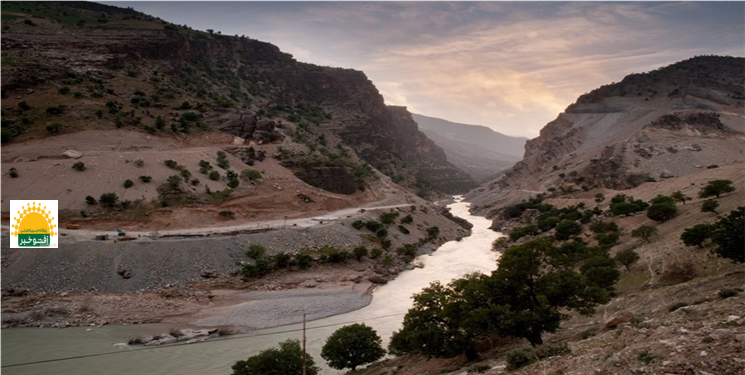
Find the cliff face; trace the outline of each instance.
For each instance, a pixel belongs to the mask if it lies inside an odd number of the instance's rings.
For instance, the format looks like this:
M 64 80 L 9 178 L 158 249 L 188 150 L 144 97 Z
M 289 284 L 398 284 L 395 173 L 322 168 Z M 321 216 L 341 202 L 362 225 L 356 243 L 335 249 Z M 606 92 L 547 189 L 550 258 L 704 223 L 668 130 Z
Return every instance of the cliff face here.
M 33 4 L 37 7 L 78 14 L 82 17 L 98 17 L 98 23 L 65 24 L 64 20 L 39 19 L 33 27 L 19 22 L 11 24 L 3 31 L 2 46 L 4 63 L 2 81 L 3 95 L 14 95 L 47 86 L 58 87 L 72 79 L 81 84 L 101 85 L 100 102 L 118 101 L 125 110 L 130 95 L 139 95 L 148 99 L 148 108 L 179 109 L 178 102 L 188 101 L 204 119 L 206 124 L 238 136 L 269 143 L 285 133 L 300 143 L 317 142 L 313 139 L 322 135 L 336 137 L 358 155 L 363 163 L 368 163 L 402 183 L 412 187 L 428 187 L 450 193 L 462 192 L 476 185 L 470 178 L 447 161 L 442 150 L 419 132 L 405 108 L 386 108 L 382 97 L 364 73 L 355 70 L 324 67 L 298 62 L 272 44 L 246 38 L 205 33 L 166 23 L 135 11 L 96 4 L 70 2 Z M 3 3 L 3 10 L 27 12 L 22 3 Z M 67 111 L 83 109 L 89 102 L 68 105 Z M 118 81 L 134 78 L 124 91 Z M 177 105 L 163 104 L 164 98 L 173 101 Z M 107 91 L 108 84 L 119 86 Z M 23 131 L 14 130 L 14 135 L 21 135 Z M 117 122 L 128 125 L 126 118 Z M 273 122 L 277 128 L 265 126 Z M 162 115 L 178 116 L 173 112 Z
M 733 164 L 745 160 L 742 151 L 745 147 L 745 118 L 743 86 L 745 82 L 745 58 L 700 56 L 647 73 L 629 75 L 620 82 L 604 86 L 582 96 L 563 113 L 543 128 L 538 137 L 526 142 L 524 159 L 498 178 L 469 193 L 476 211 L 493 215 L 501 206 L 539 192 L 553 196 L 577 194 L 595 189 L 625 190 L 652 181 L 689 174 L 708 166 Z

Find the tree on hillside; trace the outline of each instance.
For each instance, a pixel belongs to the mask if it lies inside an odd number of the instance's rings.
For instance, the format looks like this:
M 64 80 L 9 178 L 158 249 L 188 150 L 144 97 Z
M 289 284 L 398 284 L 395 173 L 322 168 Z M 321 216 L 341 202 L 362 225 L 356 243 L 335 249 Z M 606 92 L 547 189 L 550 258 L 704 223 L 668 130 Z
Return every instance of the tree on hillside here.
M 720 197 L 720 195 L 734 191 L 736 189 L 732 185 L 733 182 L 730 180 L 713 180 L 708 182 L 708 184 L 701 189 L 699 193 L 699 198 L 708 198 L 713 196 Z
M 631 231 L 631 236 L 635 238 L 642 238 L 645 242 L 650 243 L 653 236 L 657 235 L 658 231 L 656 227 L 648 225 L 642 225 L 635 229 Z
M 664 202 L 662 203 L 656 203 L 651 205 L 647 210 L 647 217 L 653 220 L 657 221 L 664 222 L 674 217 L 677 213 L 677 208 L 674 203 L 668 202 Z
M 563 220 L 556 225 L 554 237 L 558 240 L 566 240 L 582 232 L 582 226 L 574 220 Z
M 701 212 L 711 212 L 717 214 L 719 213 L 715 210 L 719 207 L 719 203 L 715 200 L 711 199 L 708 199 L 702 203 Z
M 340 370 L 346 368 L 350 368 L 354 371 L 356 367 L 362 365 L 376 361 L 385 355 L 385 351 L 381 345 L 381 339 L 374 329 L 363 324 L 352 324 L 354 325 L 345 326 L 334 332 L 327 340 L 322 349 L 321 356 L 326 359 L 330 367 Z
M 745 263 L 745 206 L 742 206 L 730 212 L 730 214 L 722 218 L 715 224 L 716 226 L 712 234 L 712 240 L 719 246 L 713 251 L 721 257 L 728 258 L 741 263 Z
M 626 249 L 621 251 L 616 255 L 615 260 L 619 263 L 625 266 L 628 272 L 631 266 L 641 258 L 633 249 Z
M 680 237 L 683 242 L 686 246 L 698 246 L 699 248 L 703 248 L 703 244 L 706 240 L 710 238 L 714 230 L 715 226 L 711 224 L 697 224 L 692 227 L 684 229 L 684 230 Z
M 279 349 L 275 348 L 271 348 L 260 352 L 260 354 L 250 357 L 246 360 L 240 360 L 232 365 L 233 375 L 293 375 L 302 373 L 302 363 L 303 353 L 300 344 L 298 340 L 287 340 L 279 344 Z M 306 353 L 306 375 L 317 375 L 320 369 L 316 366 L 312 357 Z
M 604 288 L 593 285 L 573 269 L 576 263 L 569 260 L 545 238 L 537 238 L 509 248 L 501 256 L 498 269 L 488 276 L 478 274 L 455 280 L 446 286 L 434 283 L 414 297 L 414 305 L 405 316 L 403 328 L 393 335 L 389 348 L 392 354 L 414 353 L 437 357 L 450 357 L 464 353 L 470 359 L 475 359 L 474 340 L 481 335 L 500 335 L 526 338 L 533 346 L 543 344 L 542 336 L 543 332 L 555 332 L 566 315 L 565 310 L 574 310 L 584 314 L 591 314 L 598 303 L 606 303 L 609 299 L 609 294 Z
M 686 201 L 691 200 L 691 198 L 687 196 L 681 191 L 674 191 L 670 196 L 674 201 L 679 202 L 685 204 Z

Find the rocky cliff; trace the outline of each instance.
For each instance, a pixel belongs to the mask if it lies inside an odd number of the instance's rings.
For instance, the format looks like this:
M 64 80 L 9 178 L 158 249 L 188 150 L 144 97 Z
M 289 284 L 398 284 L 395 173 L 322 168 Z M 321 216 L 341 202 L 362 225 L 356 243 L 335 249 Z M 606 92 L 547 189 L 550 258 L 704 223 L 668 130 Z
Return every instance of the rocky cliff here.
M 646 73 L 627 76 L 620 82 L 604 86 L 582 96 L 543 128 L 538 137 L 526 142 L 524 159 L 498 178 L 469 193 L 476 211 L 492 215 L 503 205 L 533 194 L 568 195 L 598 188 L 620 190 L 631 188 L 646 182 L 685 175 L 709 166 L 733 164 L 745 160 L 745 118 L 743 86 L 745 82 L 745 59 L 732 57 L 700 56 Z
M 428 187 L 453 194 L 476 186 L 470 178 L 447 161 L 443 151 L 418 131 L 406 109 L 386 107 L 381 95 L 363 72 L 347 69 L 324 67 L 299 62 L 273 45 L 244 37 L 207 33 L 176 25 L 131 10 L 91 3 L 73 2 L 24 3 L 4 2 L 2 7 L 6 20 L 3 25 L 2 44 L 3 71 L 2 80 L 3 98 L 10 98 L 14 105 L 3 117 L 4 140 L 23 141 L 55 119 L 29 119 L 17 104 L 23 101 L 32 107 L 60 104 L 65 108 L 59 119 L 76 122 L 75 129 L 131 126 L 153 133 L 183 133 L 211 127 L 257 142 L 274 142 L 286 136 L 298 143 L 307 145 L 310 152 L 332 154 L 347 147 L 352 159 L 361 164 L 368 163 L 401 183 L 425 193 Z M 195 111 L 202 120 L 182 120 L 185 111 Z

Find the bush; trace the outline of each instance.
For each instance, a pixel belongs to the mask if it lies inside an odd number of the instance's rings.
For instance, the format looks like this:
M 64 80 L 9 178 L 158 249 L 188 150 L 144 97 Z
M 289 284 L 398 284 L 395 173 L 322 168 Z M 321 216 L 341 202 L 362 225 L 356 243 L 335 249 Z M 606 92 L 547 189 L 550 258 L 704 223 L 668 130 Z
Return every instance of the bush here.
M 362 246 L 353 249 L 353 254 L 358 261 L 362 259 L 364 257 L 368 255 L 368 250 L 366 247 Z
M 138 167 L 143 167 L 145 163 L 143 159 L 141 158 L 139 158 L 134 161 L 134 165 Z
M 250 357 L 246 360 L 238 361 L 231 367 L 233 371 L 232 375 L 293 375 L 302 373 L 302 364 L 303 352 L 298 340 L 288 340 L 280 343 L 280 349 L 273 348 L 262 351 L 257 355 Z M 306 375 L 317 375 L 320 370 L 315 364 L 312 356 L 306 353 Z
M 128 179 L 124 181 L 123 186 L 126 190 L 127 189 L 131 187 L 135 184 L 134 183 L 132 180 Z
M 635 238 L 642 238 L 646 243 L 651 243 L 651 238 L 657 234 L 658 232 L 657 228 L 652 226 L 646 225 L 642 225 L 631 231 L 631 236 Z
M 30 105 L 25 101 L 22 101 L 18 103 L 18 107 L 23 111 L 27 111 L 31 109 Z
M 365 222 L 365 228 L 371 231 L 376 233 L 382 229 L 386 229 L 384 225 L 374 220 L 369 220 Z
M 610 222 L 600 221 L 594 223 L 590 225 L 590 230 L 595 233 L 618 232 L 619 230 L 618 225 L 614 222 L 610 221 Z
M 65 107 L 64 105 L 60 105 L 56 107 L 50 107 L 46 108 L 46 113 L 52 115 L 61 115 L 64 111 Z
M 372 259 L 376 259 L 380 257 L 383 253 L 382 249 L 378 248 L 373 248 L 370 253 L 370 256 Z
M 169 159 L 168 159 L 164 161 L 164 164 L 169 168 L 173 169 L 177 169 L 178 168 L 178 164 L 176 161 Z
M 246 256 L 255 260 L 259 259 L 264 257 L 266 253 L 266 249 L 263 245 L 257 244 L 251 244 L 245 253 Z
M 99 198 L 99 202 L 101 206 L 108 207 L 112 207 L 116 205 L 118 201 L 118 196 L 114 193 L 103 193 Z
M 529 347 L 522 347 L 511 350 L 506 353 L 507 369 L 510 370 L 514 370 L 520 368 L 529 364 L 533 361 L 533 350 Z
M 149 183 L 152 179 L 152 177 L 147 175 L 143 175 L 138 177 L 139 180 L 144 183 Z
M 719 207 L 719 203 L 716 200 L 710 199 L 708 200 L 707 200 L 702 203 L 701 212 L 711 212 L 716 214 L 719 213 L 715 210 Z
M 379 218 L 382 223 L 387 225 L 392 224 L 393 224 L 396 218 L 399 214 L 398 212 L 392 211 L 394 212 L 389 212 L 381 214 Z
M 78 161 L 72 165 L 72 169 L 76 170 L 77 171 L 82 171 L 86 170 L 85 164 L 82 162 Z
M 724 299 L 736 296 L 738 295 L 740 291 L 736 289 L 728 288 L 724 288 L 726 289 L 721 289 L 718 293 L 719 296 Z
M 277 254 L 273 257 L 275 268 L 279 269 L 286 268 L 290 265 L 292 258 L 289 254 L 282 252 Z
M 97 204 L 97 200 L 93 197 L 89 195 L 85 197 L 85 200 L 88 205 L 93 205 Z
M 220 179 L 220 173 L 214 170 L 210 172 L 208 176 L 210 180 L 212 180 L 216 181 Z
M 403 217 L 402 217 L 400 221 L 402 225 L 403 224 L 408 224 L 413 223 L 413 218 L 411 215 L 407 215 Z M 411 206 L 414 208 L 415 210 L 415 206 Z
M 271 271 L 271 266 L 269 261 L 264 258 L 259 258 L 261 259 L 256 259 L 254 264 L 246 264 L 241 267 L 241 272 L 245 278 L 257 278 L 261 277 L 265 275 Z
M 652 204 L 647 210 L 647 217 L 653 220 L 657 221 L 664 222 L 674 217 L 677 213 L 677 208 L 674 203 L 664 202 L 666 203 L 660 203 Z
M 62 124 L 56 123 L 51 124 L 46 126 L 46 131 L 51 134 L 59 134 L 60 131 L 62 127 Z
M 299 253 L 295 255 L 295 261 L 298 266 L 302 269 L 306 269 L 307 268 L 311 265 L 314 260 L 313 257 L 308 254 L 304 253 Z
M 168 177 L 166 181 L 170 188 L 173 189 L 177 189 L 180 184 L 182 181 L 181 177 L 177 175 L 172 175 Z
M 241 178 L 245 181 L 253 181 L 258 180 L 262 178 L 262 173 L 257 170 L 250 169 L 246 169 L 241 172 Z
M 567 240 L 572 237 L 581 233 L 582 231 L 582 226 L 574 220 L 563 220 L 556 225 L 555 229 L 555 233 L 554 237 L 558 240 Z
M 361 220 L 356 220 L 351 224 L 353 228 L 358 229 L 358 230 L 363 228 L 365 226 L 365 222 Z
M 620 236 L 618 232 L 611 232 L 607 233 L 599 233 L 594 236 L 600 246 L 607 248 L 614 246 L 618 243 Z
M 12 167 L 14 168 L 10 168 L 9 172 L 9 176 L 12 178 L 16 178 L 20 176 L 19 175 L 16 169 L 16 168 Z
M 402 225 L 399 225 L 398 228 L 401 233 L 406 235 L 410 234 L 410 232 L 407 228 Z

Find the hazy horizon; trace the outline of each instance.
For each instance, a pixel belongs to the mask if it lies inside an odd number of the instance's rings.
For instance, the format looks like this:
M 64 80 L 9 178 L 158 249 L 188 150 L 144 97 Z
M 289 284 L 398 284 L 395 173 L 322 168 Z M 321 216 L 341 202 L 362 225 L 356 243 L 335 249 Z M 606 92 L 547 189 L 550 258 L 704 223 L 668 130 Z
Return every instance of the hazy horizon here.
M 534 138 L 546 123 L 552 120 L 580 95 L 605 84 L 619 81 L 628 74 L 645 72 L 698 55 L 708 54 L 744 56 L 745 2 L 345 2 L 103 2 L 135 9 L 177 24 L 185 24 L 199 30 L 213 29 L 228 35 L 244 35 L 274 44 L 300 61 L 329 66 L 357 69 L 366 73 L 384 97 L 387 104 L 407 106 L 411 112 L 459 123 L 487 126 L 506 135 Z

